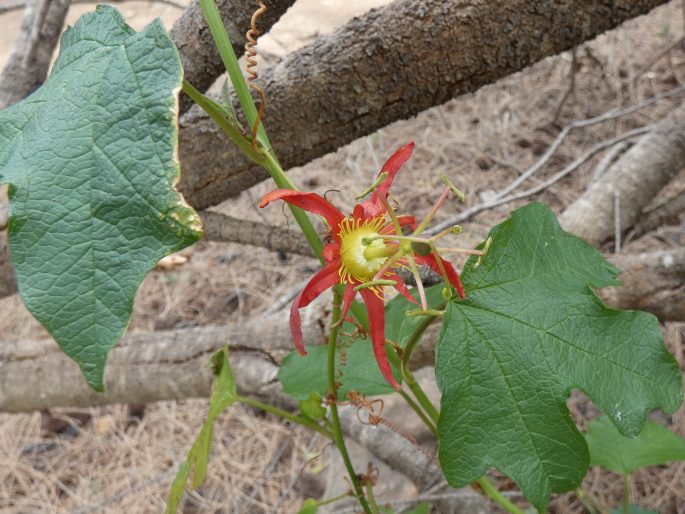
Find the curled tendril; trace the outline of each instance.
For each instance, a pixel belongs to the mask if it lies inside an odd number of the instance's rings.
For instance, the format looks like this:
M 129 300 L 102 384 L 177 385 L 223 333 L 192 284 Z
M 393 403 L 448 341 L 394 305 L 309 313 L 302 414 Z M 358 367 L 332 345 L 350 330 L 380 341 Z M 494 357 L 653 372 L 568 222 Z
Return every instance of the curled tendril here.
M 265 94 L 263 88 L 254 82 L 258 78 L 258 74 L 255 69 L 257 62 L 255 58 L 257 54 L 255 47 L 257 43 L 256 37 L 260 35 L 260 31 L 256 28 L 257 20 L 268 10 L 262 0 L 255 0 L 259 7 L 253 14 L 251 18 L 251 26 L 246 35 L 247 42 L 245 46 L 246 54 L 246 63 L 245 71 L 248 75 L 247 82 L 248 86 L 255 90 L 259 96 L 259 104 L 257 116 L 252 129 L 252 147 L 256 147 L 256 139 L 258 128 L 264 113 L 265 107 Z

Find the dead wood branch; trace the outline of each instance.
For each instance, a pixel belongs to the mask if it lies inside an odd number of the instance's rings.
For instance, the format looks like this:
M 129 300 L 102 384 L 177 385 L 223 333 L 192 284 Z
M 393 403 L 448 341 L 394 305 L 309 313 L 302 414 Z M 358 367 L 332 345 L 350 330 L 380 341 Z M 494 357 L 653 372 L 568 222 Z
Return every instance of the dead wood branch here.
M 40 86 L 46 78 L 52 54 L 60 36 L 69 5 L 69 0 L 34 0 L 27 4 L 23 18 L 21 28 L 11 55 L 0 77 L 0 109 L 7 107 L 22 99 Z
M 234 218 L 223 214 L 203 210 L 200 214 L 205 228 L 205 239 L 210 241 L 227 242 L 232 242 L 266 248 L 270 250 L 309 256 L 314 255 L 306 240 L 301 233 L 290 230 L 261 223 Z
M 599 294 L 611 308 L 644 310 L 652 313 L 662 320 L 679 321 L 685 321 L 685 248 L 631 255 L 619 255 L 608 259 L 621 270 L 620 278 L 623 282 L 622 286 L 602 289 Z
M 624 231 L 635 225 L 644 209 L 670 180 L 685 167 L 685 103 L 666 118 L 657 124 L 629 150 L 605 173 L 601 179 L 591 184 L 585 193 L 572 204 L 567 209 L 560 217 L 560 222 L 565 229 L 578 235 L 594 245 L 599 245 L 612 236 L 616 224 L 614 218 L 614 195 L 618 194 L 621 206 L 620 215 L 620 225 Z
M 664 202 L 656 207 L 652 210 L 645 213 L 635 226 L 633 231 L 629 235 L 631 239 L 637 238 L 663 225 L 677 223 L 679 215 L 685 213 L 685 190 L 678 195 Z
M 541 0 L 513 0 L 508 2 L 423 0 L 397 0 L 391 4 L 354 19 L 332 34 L 320 37 L 261 74 L 261 84 L 265 89 L 269 107 L 265 120 L 276 153 L 286 169 L 308 162 L 399 119 L 404 119 L 462 94 L 471 92 L 551 55 L 567 50 L 665 2 L 661 0 L 586 0 L 562 4 Z M 191 111 L 181 120 L 180 153 L 184 171 L 181 188 L 190 204 L 201 209 L 214 205 L 265 179 L 265 172 L 247 161 L 210 120 L 198 112 Z
M 96 393 L 87 386 L 77 365 L 58 349 L 54 341 L 48 340 L 0 343 L 0 411 L 13 412 L 42 409 L 54 406 L 81 405 L 100 405 L 120 402 L 147 403 L 165 399 L 203 397 L 208 394 L 212 375 L 207 367 L 208 357 L 229 342 L 237 380 L 248 394 L 269 398 L 274 395 L 276 365 L 293 349 L 287 315 L 281 312 L 270 316 L 257 316 L 246 323 L 224 327 L 205 327 L 146 333 L 128 333 L 109 356 L 105 379 L 107 393 Z M 318 320 L 324 316 L 319 310 L 304 311 L 303 328 L 306 340 L 315 343 L 323 340 L 323 332 Z M 34 393 L 16 395 L 25 388 L 34 388 Z
M 205 91 L 221 75 L 225 72 L 222 62 L 197 0 L 194 0 L 171 29 L 170 34 L 179 51 L 183 65 L 185 79 L 201 91 Z M 239 56 L 243 54 L 246 41 L 245 35 L 250 26 L 250 20 L 256 4 L 250 1 L 230 0 L 218 0 L 217 5 L 229 35 L 235 53 Z M 268 9 L 258 22 L 261 33 L 267 33 L 296 0 L 269 0 Z M 180 113 L 184 112 L 193 104 L 185 94 L 180 95 Z

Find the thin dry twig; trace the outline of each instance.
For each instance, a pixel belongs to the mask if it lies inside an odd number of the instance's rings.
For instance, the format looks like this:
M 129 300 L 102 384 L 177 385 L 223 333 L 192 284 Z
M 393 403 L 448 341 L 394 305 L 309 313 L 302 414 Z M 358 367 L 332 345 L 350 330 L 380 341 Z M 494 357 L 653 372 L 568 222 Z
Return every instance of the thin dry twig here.
M 654 66 L 660 59 L 669 54 L 675 49 L 685 43 L 685 36 L 682 36 L 659 51 L 656 55 L 652 56 L 649 60 L 636 71 L 633 80 L 633 84 L 641 76 Z
M 607 121 L 626 116 L 642 109 L 658 101 L 678 95 L 685 92 L 685 85 L 684 85 L 659 94 L 633 105 L 623 109 L 610 110 L 598 116 L 574 122 L 566 126 L 559 134 L 553 143 L 537 162 L 526 171 L 503 190 L 497 193 L 497 197 L 504 197 L 537 172 L 545 165 L 556 152 L 565 138 L 574 130 L 587 127 Z
M 476 205 L 436 225 L 425 231 L 428 234 L 433 234 L 469 219 L 479 212 L 493 208 L 517 200 L 523 199 L 543 191 L 575 170 L 596 154 L 606 148 L 614 145 L 618 143 L 638 136 L 646 133 L 652 128 L 652 124 L 626 132 L 613 138 L 597 144 L 589 149 L 579 157 L 552 177 L 540 183 L 533 187 L 518 193 L 507 196 L 501 196 L 500 192 L 491 200 Z M 512 189 L 510 184 L 504 191 L 509 191 Z
M 558 105 L 553 115 L 552 124 L 556 124 L 560 116 L 562 110 L 565 104 L 570 97 L 575 94 L 576 86 L 576 76 L 580 68 L 577 57 L 577 47 L 571 51 L 571 63 L 568 76 L 569 85 Z
M 613 195 L 614 203 L 614 224 L 615 252 L 617 255 L 620 251 L 621 247 L 621 229 L 620 206 L 620 193 L 616 190 Z

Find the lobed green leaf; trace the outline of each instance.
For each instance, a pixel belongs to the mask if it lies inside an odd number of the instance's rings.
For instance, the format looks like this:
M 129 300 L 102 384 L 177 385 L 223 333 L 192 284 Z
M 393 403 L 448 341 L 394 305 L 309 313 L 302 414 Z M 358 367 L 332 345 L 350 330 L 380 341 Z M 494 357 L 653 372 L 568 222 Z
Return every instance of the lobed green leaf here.
M 682 400 L 681 375 L 675 360 L 666 349 L 656 318 L 647 313 L 607 309 L 590 288 L 616 285 L 618 272 L 596 249 L 560 228 L 552 212 L 544 204 L 530 204 L 514 212 L 509 220 L 491 229 L 492 247 L 480 266 L 474 270 L 475 258 L 470 258 L 462 275 L 467 299 L 448 303 L 436 349 L 436 377 L 443 396 L 438 427 L 440 438 L 440 461 L 447 480 L 455 488 L 471 483 L 493 466 L 513 478 L 537 509 L 544 512 L 551 493 L 577 488 L 587 470 L 589 455 L 584 439 L 571 419 L 565 402 L 572 389 L 579 388 L 607 414 L 625 436 L 638 435 L 648 411 L 659 407 L 668 412 L 676 411 Z
M 53 336 L 63 350 L 78 363 L 91 387 L 103 391 L 106 355 L 124 333 L 130 318 L 134 296 L 142 279 L 159 259 L 192 243 L 202 235 L 199 218 L 174 189 L 180 173 L 177 152 L 177 94 L 180 88 L 182 72 L 178 53 L 159 20 L 137 33 L 125 24 L 116 8 L 100 5 L 95 12 L 84 15 L 62 37 L 59 55 L 48 80 L 30 97 L 0 113 L 0 183 L 10 183 L 10 207 L 9 234 L 11 256 L 20 292 L 29 310 Z

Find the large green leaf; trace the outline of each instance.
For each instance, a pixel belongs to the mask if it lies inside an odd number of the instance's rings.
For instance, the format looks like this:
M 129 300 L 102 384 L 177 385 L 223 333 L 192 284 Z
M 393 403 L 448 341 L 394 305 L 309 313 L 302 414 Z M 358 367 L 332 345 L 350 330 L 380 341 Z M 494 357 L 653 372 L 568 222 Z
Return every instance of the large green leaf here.
M 158 20 L 138 34 L 125 24 L 117 9 L 100 5 L 95 12 L 84 15 L 62 37 L 60 54 L 46 83 L 30 97 L 0 113 L 0 183 L 10 183 L 11 211 L 9 226 L 10 250 L 20 292 L 31 313 L 45 326 L 65 352 L 77 361 L 90 385 L 102 391 L 106 355 L 122 335 L 129 321 L 133 299 L 141 280 L 159 259 L 194 242 L 201 234 L 199 218 L 173 188 L 179 177 L 177 153 L 177 96 L 183 75 L 177 51 Z
M 646 313 L 607 309 L 590 288 L 615 285 L 617 272 L 595 249 L 578 238 L 561 230 L 552 212 L 543 204 L 532 204 L 513 212 L 512 217 L 489 232 L 494 242 L 480 268 L 474 269 L 475 258 L 469 259 L 462 276 L 468 299 L 448 303 L 436 351 L 436 375 L 443 397 L 439 424 L 441 465 L 451 486 L 461 487 L 479 478 L 492 465 L 513 478 L 537 509 L 545 510 L 550 493 L 575 488 L 586 472 L 589 458 L 586 442 L 570 418 L 565 402 L 574 387 L 583 390 L 627 436 L 638 434 L 648 411 L 659 407 L 668 412 L 676 411 L 682 400 L 680 371 L 673 357 L 666 351 L 656 318 Z
M 628 474 L 642 467 L 664 464 L 677 460 L 685 460 L 685 441 L 667 428 L 652 421 L 648 420 L 637 437 L 631 438 L 623 436 L 605 415 L 589 423 L 585 438 L 589 448 L 591 465 L 596 466 L 602 466 L 617 473 Z
M 367 396 L 390 394 L 395 391 L 387 382 L 379 370 L 373 352 L 369 338 L 348 337 L 343 335 L 340 340 L 342 342 L 336 352 L 336 378 L 339 384 L 338 394 L 342 399 L 349 391 L 355 391 Z M 307 400 L 313 392 L 324 398 L 328 390 L 327 367 L 327 346 L 316 346 L 306 345 L 307 355 L 302 356 L 295 352 L 290 353 L 284 360 L 277 377 L 282 384 L 285 393 L 300 400 Z M 389 349 L 388 355 L 394 376 L 398 381 L 401 379 L 397 364 L 398 360 L 396 354 Z M 341 333 L 352 333 L 354 326 L 346 322 L 341 325 Z M 340 352 L 344 352 L 344 364 L 340 363 Z

